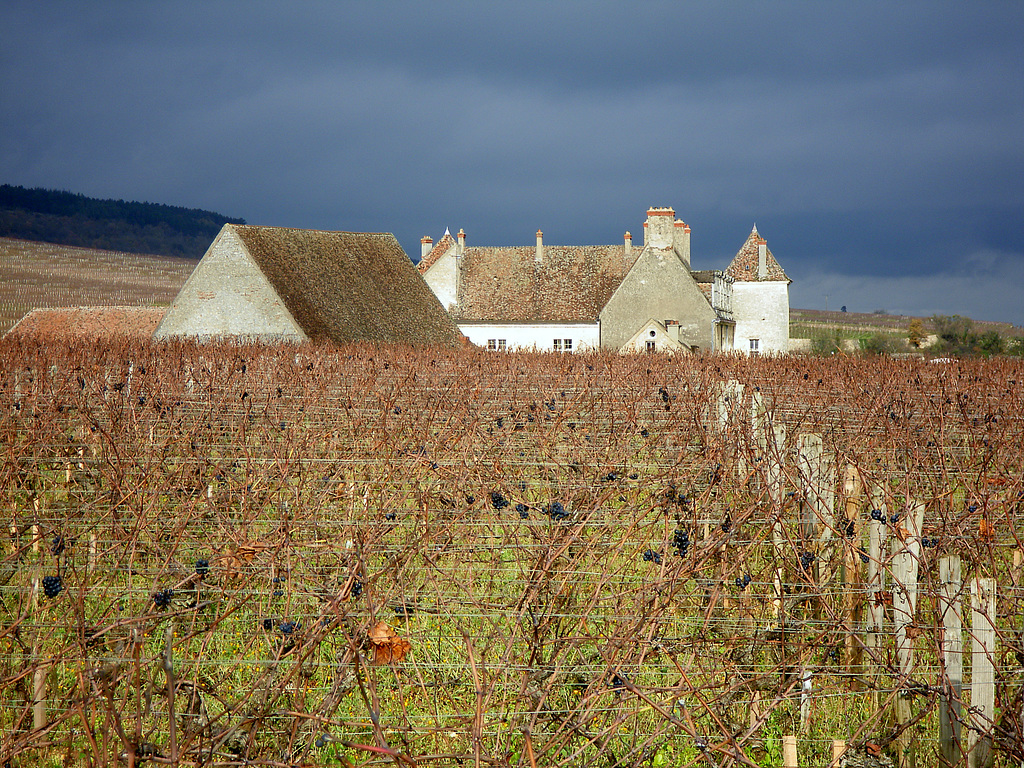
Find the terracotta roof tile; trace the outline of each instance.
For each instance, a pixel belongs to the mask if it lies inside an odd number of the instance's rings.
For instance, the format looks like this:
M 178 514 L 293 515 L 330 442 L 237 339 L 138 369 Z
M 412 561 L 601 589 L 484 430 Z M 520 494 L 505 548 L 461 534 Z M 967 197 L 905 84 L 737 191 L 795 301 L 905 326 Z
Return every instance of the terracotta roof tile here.
M 423 275 L 449 248 L 455 244 L 455 240 L 448 230 L 434 246 L 428 254 L 421 259 L 417 265 L 417 269 Z
M 39 308 L 29 312 L 6 334 L 13 337 L 51 338 L 57 336 L 69 336 L 92 339 L 108 339 L 121 338 L 144 339 L 150 338 L 164 315 L 166 308 L 138 307 L 78 307 L 74 308 Z
M 465 248 L 462 267 L 462 298 L 455 317 L 459 321 L 593 323 L 641 251 L 635 248 L 633 257 L 627 265 L 623 245 L 603 246 L 543 246 L 543 263 L 535 263 L 536 246 Z
M 758 281 L 758 245 L 765 242 L 754 227 L 746 241 L 725 271 L 727 275 L 731 277 L 736 281 Z M 763 280 L 792 282 L 766 246 L 766 261 L 767 275 Z

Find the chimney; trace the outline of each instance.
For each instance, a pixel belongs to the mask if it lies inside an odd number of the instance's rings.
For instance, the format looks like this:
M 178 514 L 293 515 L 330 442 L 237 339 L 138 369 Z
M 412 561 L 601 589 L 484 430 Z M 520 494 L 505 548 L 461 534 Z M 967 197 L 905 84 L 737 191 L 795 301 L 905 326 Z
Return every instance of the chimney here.
M 626 230 L 624 237 L 624 254 L 627 259 L 631 257 L 632 253 L 632 236 L 630 232 Z
M 421 240 L 421 259 L 425 258 L 429 254 L 433 247 L 433 242 L 432 238 L 428 236 L 424 236 Z
M 647 210 L 647 245 L 652 248 L 667 249 L 673 247 L 673 240 L 675 213 L 671 207 L 661 208 L 651 208 Z
M 673 246 L 676 252 L 688 267 L 690 267 L 690 228 L 682 220 L 675 220 L 673 230 Z
M 544 259 L 543 233 L 539 228 L 536 233 L 536 245 L 535 264 L 543 264 Z
M 465 243 L 465 232 L 460 227 L 457 237 L 456 258 L 460 258 L 464 255 Z
M 758 279 L 767 279 L 767 255 L 766 240 L 760 236 L 758 239 Z

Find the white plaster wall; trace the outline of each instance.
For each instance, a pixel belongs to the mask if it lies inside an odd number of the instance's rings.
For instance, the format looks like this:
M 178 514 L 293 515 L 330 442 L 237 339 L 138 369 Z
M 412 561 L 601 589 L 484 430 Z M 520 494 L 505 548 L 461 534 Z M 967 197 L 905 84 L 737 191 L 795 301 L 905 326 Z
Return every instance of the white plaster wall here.
M 597 323 L 586 324 L 472 324 L 459 324 L 459 329 L 473 344 L 486 348 L 489 339 L 505 339 L 508 349 L 552 351 L 554 338 L 573 340 L 573 351 L 578 351 L 598 348 L 599 342 L 599 327 Z
M 458 300 L 457 291 L 457 272 L 458 262 L 455 256 L 455 246 L 451 246 L 424 274 L 424 280 L 434 293 L 443 307 L 450 313 L 455 309 Z
M 249 255 L 238 235 L 226 226 L 218 235 L 171 305 L 154 334 L 156 340 L 178 337 L 193 337 L 205 340 L 224 337 L 247 338 L 269 341 L 304 341 L 308 338 L 298 325 L 269 282 Z
M 781 281 L 762 281 L 758 282 L 738 281 L 733 284 L 733 312 L 735 323 L 734 350 L 748 354 L 750 347 L 750 338 L 760 339 L 760 354 L 780 354 L 789 352 L 789 312 L 788 283 Z

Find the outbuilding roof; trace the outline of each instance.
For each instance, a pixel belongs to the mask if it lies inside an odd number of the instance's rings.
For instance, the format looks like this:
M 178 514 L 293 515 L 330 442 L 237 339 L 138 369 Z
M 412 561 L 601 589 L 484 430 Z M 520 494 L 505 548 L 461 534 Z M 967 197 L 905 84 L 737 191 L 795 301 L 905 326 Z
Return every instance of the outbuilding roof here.
M 393 235 L 389 233 L 358 233 L 229 224 L 242 240 L 248 252 L 269 281 L 295 320 L 311 340 L 327 339 L 337 343 L 352 341 L 457 344 L 462 336 L 454 323 L 422 278 Z
M 149 339 L 167 311 L 161 307 L 104 307 L 93 307 L 36 308 L 30 311 L 5 334 L 12 337 L 52 338 L 60 336 L 90 339 L 112 339 L 116 338 Z

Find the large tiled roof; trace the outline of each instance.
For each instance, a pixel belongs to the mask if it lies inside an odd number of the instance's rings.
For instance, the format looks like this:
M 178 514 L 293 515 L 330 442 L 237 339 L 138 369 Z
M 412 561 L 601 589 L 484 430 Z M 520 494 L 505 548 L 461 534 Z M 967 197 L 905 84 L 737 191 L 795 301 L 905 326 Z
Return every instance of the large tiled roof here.
M 51 338 L 59 336 L 92 339 L 112 339 L 116 338 L 149 339 L 165 314 L 165 308 L 141 307 L 66 307 L 62 308 L 42 308 L 31 310 L 7 333 L 12 337 Z
M 327 339 L 337 343 L 356 341 L 457 344 L 462 336 L 392 234 L 337 232 L 256 226 L 225 225 L 234 229 L 299 326 L 313 340 Z
M 623 245 L 603 246 L 544 246 L 542 264 L 535 263 L 536 248 L 532 246 L 516 247 L 466 247 L 463 258 L 460 307 L 455 312 L 458 321 L 581 323 L 594 323 L 640 251 L 636 249 L 627 265 Z
M 736 281 L 756 281 L 760 280 L 792 282 L 766 246 L 766 278 L 758 278 L 758 245 L 767 242 L 759 235 L 755 225 L 746 241 L 725 271 L 727 275 L 731 277 Z

